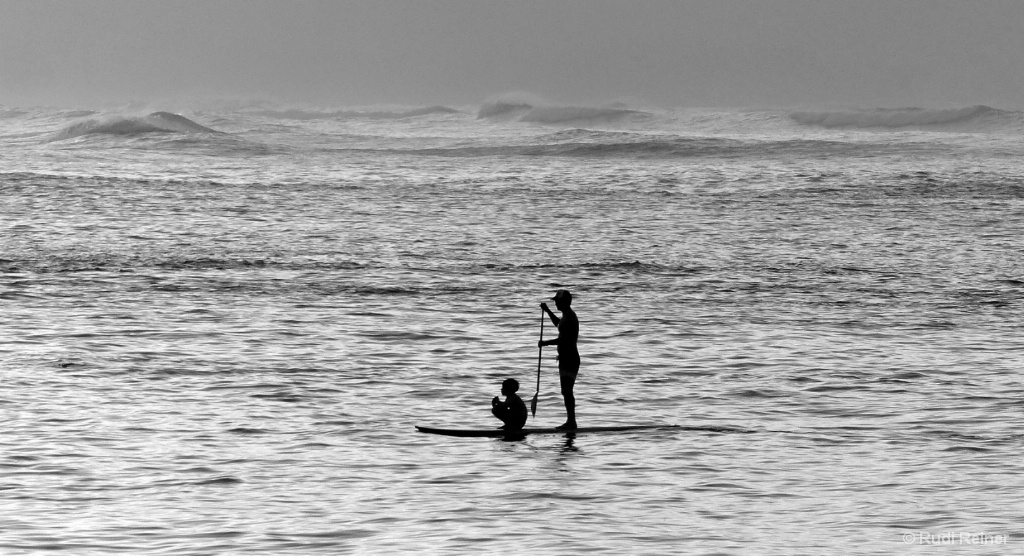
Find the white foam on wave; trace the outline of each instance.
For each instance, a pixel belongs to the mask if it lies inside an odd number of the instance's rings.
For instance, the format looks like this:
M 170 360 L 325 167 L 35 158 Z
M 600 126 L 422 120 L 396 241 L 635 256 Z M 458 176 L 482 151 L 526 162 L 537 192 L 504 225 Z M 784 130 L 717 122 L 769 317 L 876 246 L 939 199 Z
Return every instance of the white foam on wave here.
M 791 119 L 800 124 L 832 128 L 897 128 L 953 125 L 971 122 L 983 117 L 1004 115 L 1006 112 L 983 105 L 978 105 L 964 108 L 944 109 L 908 108 L 862 110 L 797 112 L 790 114 Z
M 151 133 L 182 133 L 186 134 L 203 133 L 221 133 L 180 115 L 167 112 L 154 112 L 144 116 L 127 116 L 119 115 L 102 118 L 93 118 L 78 122 L 67 127 L 56 134 L 51 140 L 58 141 L 88 135 L 102 134 L 109 135 L 130 136 Z

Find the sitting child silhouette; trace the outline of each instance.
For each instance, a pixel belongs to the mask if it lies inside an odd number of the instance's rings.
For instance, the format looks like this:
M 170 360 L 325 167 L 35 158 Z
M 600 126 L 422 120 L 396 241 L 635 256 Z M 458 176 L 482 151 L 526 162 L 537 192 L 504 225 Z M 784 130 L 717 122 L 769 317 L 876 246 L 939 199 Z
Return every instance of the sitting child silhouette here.
M 492 399 L 492 413 L 505 424 L 501 428 L 508 431 L 517 431 L 522 429 L 527 419 L 528 411 L 523 401 L 516 393 L 519 388 L 519 383 L 514 379 L 506 379 L 502 384 L 501 394 L 506 396 L 505 401 L 501 401 L 497 396 Z

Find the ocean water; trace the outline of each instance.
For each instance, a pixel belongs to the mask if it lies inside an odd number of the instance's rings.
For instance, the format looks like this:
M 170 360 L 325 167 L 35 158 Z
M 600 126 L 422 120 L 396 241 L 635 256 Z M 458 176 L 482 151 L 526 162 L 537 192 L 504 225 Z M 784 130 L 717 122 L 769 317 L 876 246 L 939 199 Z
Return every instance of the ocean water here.
M 1008 554 L 1024 552 L 1024 382 L 1024 114 L 987 107 L 808 111 L 555 106 L 512 95 L 471 107 L 300 108 L 253 103 L 175 111 L 0 108 L 0 554 L 274 554 L 515 553 L 544 554 Z M 506 377 L 518 378 L 526 401 L 535 393 L 541 304 L 560 287 L 572 290 L 581 323 L 582 367 L 576 389 L 580 425 L 675 424 L 683 427 L 649 432 L 531 436 L 518 441 L 430 436 L 413 426 L 493 427 L 488 405 Z M 528 426 L 554 426 L 564 421 L 553 349 L 543 351 L 539 406 Z

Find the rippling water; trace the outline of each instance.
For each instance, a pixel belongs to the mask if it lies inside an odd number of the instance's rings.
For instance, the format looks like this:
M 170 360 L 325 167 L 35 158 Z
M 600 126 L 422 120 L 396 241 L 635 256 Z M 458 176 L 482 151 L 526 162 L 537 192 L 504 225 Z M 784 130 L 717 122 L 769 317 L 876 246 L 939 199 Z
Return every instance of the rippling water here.
M 3 111 L 0 163 L 0 367 L 5 428 L 0 447 L 0 548 L 2 552 L 233 554 L 444 553 L 772 554 L 1015 553 L 1024 541 L 1022 355 L 1024 351 L 1024 175 L 1020 137 L 1017 114 L 971 109 L 968 121 L 913 128 L 878 129 L 878 113 L 867 128 L 818 128 L 775 112 L 671 112 L 620 122 L 543 123 L 483 118 L 462 109 L 389 113 L 200 112 L 162 133 L 89 114 L 37 110 Z M 580 424 L 672 423 L 685 426 L 656 432 L 532 437 L 517 442 L 421 436 L 413 425 L 495 427 L 488 404 L 507 376 L 520 379 L 524 399 L 533 396 L 541 303 L 560 287 L 571 288 L 580 320 L 583 364 L 577 388 Z M 544 352 L 540 405 L 533 425 L 554 426 L 564 420 L 553 353 Z M 931 538 L 948 532 L 1009 536 L 1005 543 L 945 546 Z M 814 118 L 847 123 L 851 115 Z

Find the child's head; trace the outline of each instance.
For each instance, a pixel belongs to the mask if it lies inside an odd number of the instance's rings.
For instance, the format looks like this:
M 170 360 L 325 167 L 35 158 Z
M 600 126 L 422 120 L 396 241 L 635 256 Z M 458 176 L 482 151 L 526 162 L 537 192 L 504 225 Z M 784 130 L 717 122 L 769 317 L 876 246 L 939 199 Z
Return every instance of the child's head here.
M 517 380 L 509 378 L 503 381 L 501 393 L 507 396 L 516 392 L 517 392 L 519 388 L 519 384 Z

